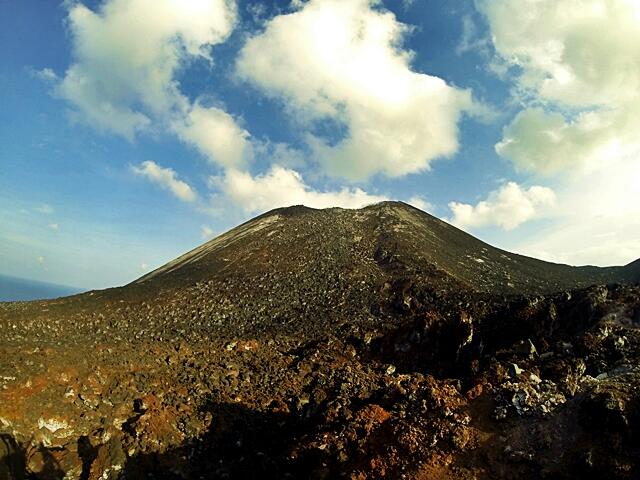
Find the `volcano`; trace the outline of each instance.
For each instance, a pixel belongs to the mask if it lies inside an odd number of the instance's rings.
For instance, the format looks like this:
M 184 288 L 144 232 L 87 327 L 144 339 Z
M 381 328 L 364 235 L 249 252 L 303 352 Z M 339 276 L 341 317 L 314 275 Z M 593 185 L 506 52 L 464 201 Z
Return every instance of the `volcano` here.
M 640 260 L 625 267 L 574 267 L 550 263 L 511 253 L 492 247 L 445 222 L 403 202 L 383 202 L 359 210 L 333 209 L 317 210 L 301 206 L 273 210 L 242 225 L 182 256 L 136 281 L 134 285 L 149 285 L 155 287 L 186 285 L 198 281 L 224 278 L 231 270 L 236 277 L 240 268 L 255 272 L 274 272 L 291 274 L 294 268 L 299 275 L 318 277 L 320 262 L 336 272 L 357 269 L 375 264 L 378 271 L 388 271 L 387 265 L 393 263 L 396 271 L 403 269 L 410 275 L 420 271 L 435 272 L 463 285 L 465 289 L 498 293 L 544 293 L 593 284 L 637 280 L 640 276 Z M 368 275 L 381 273 L 369 271 Z
M 292 207 L 272 210 L 229 231 L 125 286 L 48 301 L 0 303 L 0 478 L 279 478 L 501 478 L 638 478 L 640 474 L 640 261 L 617 267 L 575 267 L 546 262 L 497 249 L 424 212 L 400 202 L 385 202 L 357 210 Z

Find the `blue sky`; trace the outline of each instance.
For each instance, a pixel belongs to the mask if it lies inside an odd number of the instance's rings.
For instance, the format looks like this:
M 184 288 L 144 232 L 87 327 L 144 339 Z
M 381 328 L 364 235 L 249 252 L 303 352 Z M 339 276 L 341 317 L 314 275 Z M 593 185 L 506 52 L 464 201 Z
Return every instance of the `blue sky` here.
M 357 207 L 386 198 L 408 201 L 500 247 L 554 261 L 576 264 L 625 264 L 640 256 L 640 34 L 640 9 L 634 0 L 478 0 L 474 2 L 339 0 L 260 2 L 221 0 L 132 0 L 76 1 L 0 0 L 0 273 L 84 288 L 102 288 L 126 283 L 242 221 L 272 208 L 292 204 Z

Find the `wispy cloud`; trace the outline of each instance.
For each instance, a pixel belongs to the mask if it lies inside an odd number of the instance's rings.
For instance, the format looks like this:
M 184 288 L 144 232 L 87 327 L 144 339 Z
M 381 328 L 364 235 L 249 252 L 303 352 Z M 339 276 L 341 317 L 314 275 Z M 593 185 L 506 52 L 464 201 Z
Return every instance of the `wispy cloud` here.
M 431 213 L 435 210 L 435 206 L 423 197 L 418 195 L 416 195 L 405 201 L 409 204 L 425 212 Z
M 132 172 L 149 180 L 164 189 L 170 192 L 179 199 L 186 202 L 193 202 L 197 199 L 197 195 L 195 191 L 190 185 L 183 181 L 178 179 L 175 171 L 170 168 L 164 168 L 152 161 L 145 161 L 138 166 L 130 166 Z
M 214 237 L 215 236 L 215 232 L 210 227 L 206 225 L 202 225 L 201 228 L 201 238 L 204 240 L 208 240 Z
M 35 211 L 42 214 L 48 215 L 53 214 L 55 210 L 54 209 L 51 205 L 47 204 L 42 204 L 34 208 L 34 212 Z
M 477 51 L 487 55 L 489 54 L 489 47 L 491 44 L 491 38 L 482 34 L 471 15 L 465 15 L 462 19 L 463 32 L 459 43 L 456 49 L 456 54 L 461 55 L 473 51 Z

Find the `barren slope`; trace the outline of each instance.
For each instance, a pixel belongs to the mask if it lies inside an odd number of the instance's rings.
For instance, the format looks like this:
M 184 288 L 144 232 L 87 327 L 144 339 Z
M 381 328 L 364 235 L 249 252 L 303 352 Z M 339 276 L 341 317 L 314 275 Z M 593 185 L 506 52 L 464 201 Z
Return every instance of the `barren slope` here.
M 454 478 L 637 478 L 640 474 L 640 287 L 613 284 L 639 281 L 638 261 L 626 267 L 603 268 L 556 265 L 498 250 L 423 212 L 401 203 L 387 202 L 358 210 L 291 208 L 275 210 L 239 226 L 127 286 L 49 301 L 0 303 L 0 478 L 80 479 L 195 478 Z
M 358 210 L 332 209 L 316 210 L 301 206 L 271 211 L 236 228 L 214 239 L 134 282 L 159 287 L 166 285 L 185 284 L 212 278 L 222 278 L 232 272 L 234 276 L 247 270 L 285 271 L 293 266 L 303 269 L 304 274 L 314 275 L 312 269 L 320 262 L 326 262 L 335 270 L 359 268 L 366 263 L 374 265 L 392 261 L 402 264 L 407 271 L 436 268 L 448 274 L 471 289 L 496 293 L 537 293 L 623 280 L 624 268 L 574 267 L 546 262 L 497 249 L 428 214 L 401 202 L 383 202 Z

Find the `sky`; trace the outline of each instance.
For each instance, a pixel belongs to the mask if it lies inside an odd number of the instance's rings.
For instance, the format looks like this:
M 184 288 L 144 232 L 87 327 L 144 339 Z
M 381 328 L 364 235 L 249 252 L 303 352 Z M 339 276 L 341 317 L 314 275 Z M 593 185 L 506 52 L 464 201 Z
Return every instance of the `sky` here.
M 640 257 L 640 51 L 640 4 L 635 0 L 306 0 L 253 2 L 242 0 L 0 0 L 0 274 L 90 289 L 123 285 L 245 220 L 273 208 L 291 205 L 355 208 L 386 199 L 401 200 L 429 212 L 498 247 L 555 262 L 577 265 L 623 265 Z

